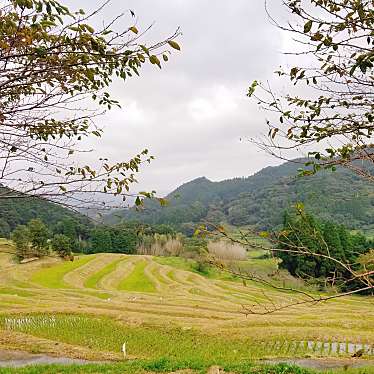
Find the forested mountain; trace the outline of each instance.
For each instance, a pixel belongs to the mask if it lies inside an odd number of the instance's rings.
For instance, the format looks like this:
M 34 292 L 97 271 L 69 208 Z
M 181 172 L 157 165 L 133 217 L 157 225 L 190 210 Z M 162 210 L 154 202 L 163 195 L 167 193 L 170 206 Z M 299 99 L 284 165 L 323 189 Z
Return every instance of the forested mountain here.
M 281 224 L 284 211 L 296 202 L 303 202 L 307 210 L 321 219 L 327 219 L 347 226 L 352 229 L 360 229 L 366 231 L 374 229 L 374 186 L 369 182 L 359 177 L 347 169 L 339 168 L 334 172 L 330 171 L 321 171 L 315 175 L 300 177 L 298 171 L 303 160 L 298 159 L 275 167 L 267 167 L 255 174 L 246 178 L 238 178 L 217 182 L 213 182 L 204 177 L 196 179 L 181 186 L 167 196 L 168 206 L 162 207 L 154 201 L 146 202 L 143 210 L 139 212 L 134 209 L 114 212 L 105 218 L 109 224 L 123 220 L 137 220 L 148 223 L 157 224 L 163 223 L 172 225 L 186 232 L 190 230 L 193 225 L 204 220 L 216 223 L 224 222 L 237 226 L 251 225 L 259 229 L 265 229 L 274 228 Z
M 37 218 L 44 222 L 52 230 L 59 222 L 68 221 L 76 226 L 90 226 L 90 220 L 85 216 L 53 203 L 37 197 L 20 197 L 18 198 L 4 198 L 0 199 L 0 237 L 8 236 L 11 231 L 18 225 L 27 223 L 32 219 Z M 0 195 L 5 196 L 9 190 L 4 187 L 0 186 Z M 11 195 L 15 195 L 13 191 Z

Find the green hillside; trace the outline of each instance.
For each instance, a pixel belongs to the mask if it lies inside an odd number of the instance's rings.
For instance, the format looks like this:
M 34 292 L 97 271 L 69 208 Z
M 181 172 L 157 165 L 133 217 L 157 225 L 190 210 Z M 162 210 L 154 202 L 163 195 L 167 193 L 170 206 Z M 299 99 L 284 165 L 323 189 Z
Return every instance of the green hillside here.
M 141 212 L 135 210 L 125 211 L 117 211 L 106 217 L 107 222 L 113 223 L 125 219 L 137 220 L 148 223 L 157 224 L 165 223 L 173 225 L 186 232 L 195 224 L 203 220 L 215 223 L 225 222 L 235 226 L 241 226 L 250 225 L 260 229 L 274 228 L 280 224 L 285 210 L 296 202 L 303 202 L 309 211 L 320 218 L 334 221 L 350 228 L 368 231 L 374 229 L 374 187 L 368 182 L 346 169 L 341 168 L 334 171 L 323 171 L 313 176 L 299 177 L 298 170 L 302 165 L 302 160 L 297 160 L 274 167 L 267 167 L 255 174 L 246 178 L 238 178 L 217 182 L 213 182 L 204 177 L 196 179 L 181 186 L 167 196 L 169 203 L 168 207 L 161 207 L 155 202 L 147 202 Z
M 74 222 L 76 226 L 81 225 L 88 226 L 90 221 L 87 217 L 59 205 L 38 197 L 27 197 L 24 195 L 19 194 L 17 198 L 7 198 L 7 194 L 13 196 L 17 193 L 4 187 L 0 186 L 0 215 L 0 237 L 7 237 L 12 230 L 18 225 L 22 224 L 26 224 L 32 219 L 36 218 L 41 219 L 51 230 L 59 221 L 68 220 Z

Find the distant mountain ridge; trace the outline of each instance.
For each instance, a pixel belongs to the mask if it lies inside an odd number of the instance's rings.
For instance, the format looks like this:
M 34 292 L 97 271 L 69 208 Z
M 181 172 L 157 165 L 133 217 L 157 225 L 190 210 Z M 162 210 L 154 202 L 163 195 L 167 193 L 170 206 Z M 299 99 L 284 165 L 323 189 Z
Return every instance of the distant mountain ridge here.
M 236 178 L 219 182 L 213 182 L 204 177 L 200 177 L 182 185 L 165 197 L 169 202 L 168 207 L 161 207 L 156 202 L 146 201 L 144 209 L 140 212 L 134 209 L 118 211 L 107 216 L 105 222 L 114 223 L 122 219 L 129 220 L 135 220 L 155 224 L 170 224 L 178 228 L 187 229 L 198 222 L 205 221 L 217 223 L 225 222 L 237 226 L 245 226 L 249 225 L 261 229 L 268 229 L 281 224 L 284 211 L 297 202 L 303 202 L 308 210 L 322 219 L 328 219 L 345 225 L 352 229 L 369 230 L 374 230 L 374 185 L 345 168 L 338 168 L 335 172 L 329 171 L 322 171 L 312 176 L 298 177 L 298 170 L 302 164 L 302 158 L 277 166 L 264 168 L 253 175 L 245 178 Z

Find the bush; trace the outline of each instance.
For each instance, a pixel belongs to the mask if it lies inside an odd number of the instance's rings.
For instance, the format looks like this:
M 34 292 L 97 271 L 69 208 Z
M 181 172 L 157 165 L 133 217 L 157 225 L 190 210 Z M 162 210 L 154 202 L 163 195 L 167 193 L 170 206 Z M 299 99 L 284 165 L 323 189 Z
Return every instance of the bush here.
M 202 274 L 206 275 L 209 273 L 210 265 L 204 258 L 198 258 L 193 266 L 195 271 L 196 271 Z
M 207 242 L 204 238 L 193 236 L 195 237 L 190 237 L 184 238 L 184 251 L 183 256 L 189 258 L 195 258 L 207 253 Z
M 0 218 L 0 237 L 7 238 L 9 238 L 11 230 L 9 225 L 5 219 Z

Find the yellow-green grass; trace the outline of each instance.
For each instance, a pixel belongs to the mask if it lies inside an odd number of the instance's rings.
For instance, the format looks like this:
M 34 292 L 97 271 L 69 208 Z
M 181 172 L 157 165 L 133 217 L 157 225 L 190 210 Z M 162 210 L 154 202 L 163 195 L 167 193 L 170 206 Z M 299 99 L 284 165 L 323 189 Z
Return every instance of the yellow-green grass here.
M 150 272 L 155 279 L 159 282 L 159 284 L 163 285 L 167 285 L 173 282 L 168 278 L 166 274 L 163 276 L 160 272 L 160 270 L 163 270 L 159 267 L 156 267 L 151 270 L 150 271 Z
M 31 277 L 31 281 L 37 284 L 47 288 L 59 289 L 60 288 L 71 288 L 72 286 L 66 284 L 63 279 L 65 275 L 69 272 L 78 268 L 86 264 L 94 258 L 93 256 L 83 256 L 78 258 L 71 262 L 64 262 L 57 265 L 42 269 L 37 272 Z
M 175 271 L 173 270 L 171 270 L 167 272 L 166 276 L 173 281 L 176 282 L 177 280 L 175 276 Z
M 33 365 L 22 368 L 0 368 L 0 374 L 83 374 L 87 373 L 92 374 L 100 374 L 104 373 L 109 374 L 135 374 L 144 373 L 148 374 L 155 373 L 177 373 L 200 374 L 212 372 L 212 368 L 202 362 L 197 361 L 193 362 L 183 361 L 185 360 L 172 361 L 165 358 L 151 360 L 129 360 L 119 363 L 107 363 L 99 364 L 95 363 L 84 365 L 41 365 L 35 366 Z M 221 366 L 225 373 L 250 374 L 332 374 L 374 374 L 374 367 L 358 368 L 347 368 L 339 370 L 317 370 L 305 369 L 295 366 L 286 364 L 270 365 L 261 365 L 257 363 L 245 362 L 239 362 L 235 363 L 222 363 Z
M 120 282 L 118 286 L 118 290 L 122 291 L 139 292 L 143 292 L 152 293 L 156 292 L 156 287 L 144 272 L 145 269 L 148 264 L 146 260 L 141 260 L 135 264 L 135 266 L 132 272 Z
M 116 260 L 104 267 L 99 271 L 95 273 L 91 276 L 84 282 L 84 286 L 87 288 L 97 288 L 98 285 L 101 280 L 106 276 L 115 270 L 117 266 L 120 262 L 125 261 L 122 257 L 121 259 Z
M 204 267 L 203 272 L 198 270 L 198 265 L 196 261 L 191 259 L 187 259 L 179 257 L 154 257 L 154 261 L 162 265 L 170 266 L 180 270 L 188 271 L 193 272 L 211 279 L 234 280 L 238 280 L 238 278 L 228 273 L 222 272 L 211 266 Z
M 87 347 L 95 351 L 105 352 L 120 356 L 120 350 L 125 341 L 129 360 L 157 360 L 162 359 L 173 365 L 186 365 L 185 368 L 206 368 L 212 365 L 219 365 L 241 373 L 244 367 L 248 368 L 254 365 L 255 360 L 274 357 L 291 358 L 322 353 L 310 348 L 305 344 L 291 339 L 274 336 L 266 340 L 260 335 L 252 336 L 233 332 L 229 334 L 195 329 L 188 329 L 167 325 L 163 326 L 145 325 L 137 326 L 127 325 L 105 317 L 92 317 L 84 315 L 50 314 L 29 314 L 13 316 L 4 315 L 0 319 L 0 325 L 3 329 L 47 339 L 52 342 L 56 341 L 76 346 Z M 296 369 L 289 373 L 299 373 Z M 363 371 L 362 373 L 374 372 L 370 371 Z
M 105 300 L 109 299 L 113 296 L 109 293 L 105 292 L 93 291 L 88 290 L 86 291 L 78 291 L 80 295 L 85 296 L 91 296 L 99 298 Z
M 245 315 L 243 307 L 263 302 L 270 308 L 269 299 L 277 305 L 293 301 L 302 297 L 294 293 L 282 292 L 250 282 L 245 286 L 241 283 L 216 278 L 224 277 L 220 273 L 213 277 L 204 273 L 198 275 L 193 262 L 175 258 L 158 258 L 147 256 L 128 256 L 133 266 L 127 277 L 124 268 L 121 282 L 107 282 L 103 291 L 92 289 L 100 284 L 100 274 L 105 268 L 105 279 L 117 278 L 122 269 L 113 265 L 118 259 L 112 255 L 100 254 L 80 257 L 75 262 L 53 262 L 49 259 L 24 265 L 2 260 L 9 270 L 9 276 L 0 278 L 0 317 L 23 319 L 22 313 L 32 313 L 34 319 L 26 323 L 16 323 L 2 331 L 0 323 L 0 343 L 15 337 L 11 347 L 18 347 L 19 333 L 38 339 L 47 339 L 42 347 L 60 347 L 54 343 L 68 343 L 75 347 L 88 348 L 92 353 L 91 358 L 100 353 L 109 352 L 121 358 L 120 347 L 124 339 L 128 343 L 129 355 L 154 362 L 163 358 L 170 362 L 183 362 L 190 368 L 198 362 L 202 365 L 220 363 L 229 367 L 233 362 L 241 364 L 247 360 L 262 357 L 289 357 L 322 354 L 317 350 L 307 350 L 300 341 L 370 343 L 374 341 L 374 308 L 370 297 L 356 296 L 316 305 L 306 305 L 295 308 L 287 308 L 279 313 L 267 315 Z M 13 296 L 18 290 L 14 285 L 17 280 L 32 280 L 46 274 L 42 281 L 46 288 L 38 288 L 41 282 L 29 283 L 22 297 Z M 64 277 L 72 271 L 79 274 L 80 287 L 74 288 L 74 277 Z M 84 266 L 91 259 L 95 259 L 96 273 Z M 170 281 L 160 286 L 164 274 Z M 332 356 L 349 356 L 343 352 Z M 63 280 L 69 278 L 69 289 Z M 107 270 L 109 265 L 115 266 L 112 271 Z M 64 354 L 55 350 L 55 354 Z M 323 352 L 324 357 L 330 352 Z M 50 323 L 52 316 L 55 322 Z
M 198 265 L 195 260 L 176 257 L 155 257 L 153 260 L 162 265 L 167 265 L 182 270 L 193 272 L 211 279 L 242 282 L 241 278 L 229 272 L 224 272 L 219 270 L 213 266 L 207 266 L 201 271 L 198 270 Z M 247 272 L 261 276 L 265 276 L 272 273 L 277 270 L 277 260 L 270 258 L 260 258 L 254 257 L 244 261 L 233 261 L 230 266 L 231 266 L 233 271 L 244 274 Z
M 16 288 L 4 287 L 0 287 L 0 294 L 17 296 L 26 297 L 30 297 L 35 295 L 35 293 L 27 291 L 27 290 Z
M 247 361 L 271 356 L 292 357 L 298 354 L 303 355 L 308 351 L 304 345 L 297 345 L 293 342 L 286 340 L 277 346 L 277 340 L 268 340 L 266 344 L 262 343 L 261 337 L 248 336 L 237 334 L 224 335 L 215 333 L 203 332 L 196 329 L 186 329 L 170 326 L 159 327 L 152 325 L 135 326 L 125 325 L 107 318 L 96 318 L 83 315 L 49 314 L 38 314 L 34 315 L 2 316 L 0 322 L 3 329 L 29 334 L 38 337 L 90 348 L 94 350 L 117 353 L 121 351 L 122 343 L 126 342 L 127 352 L 130 357 L 153 359 L 163 357 L 173 360 L 177 360 L 182 357 L 189 361 L 204 361 L 208 364 L 220 361 L 224 362 Z
M 162 265 L 164 265 L 171 266 L 178 269 L 188 271 L 194 271 L 195 269 L 194 265 L 197 263 L 194 260 L 181 258 L 182 257 L 154 257 L 154 261 Z

